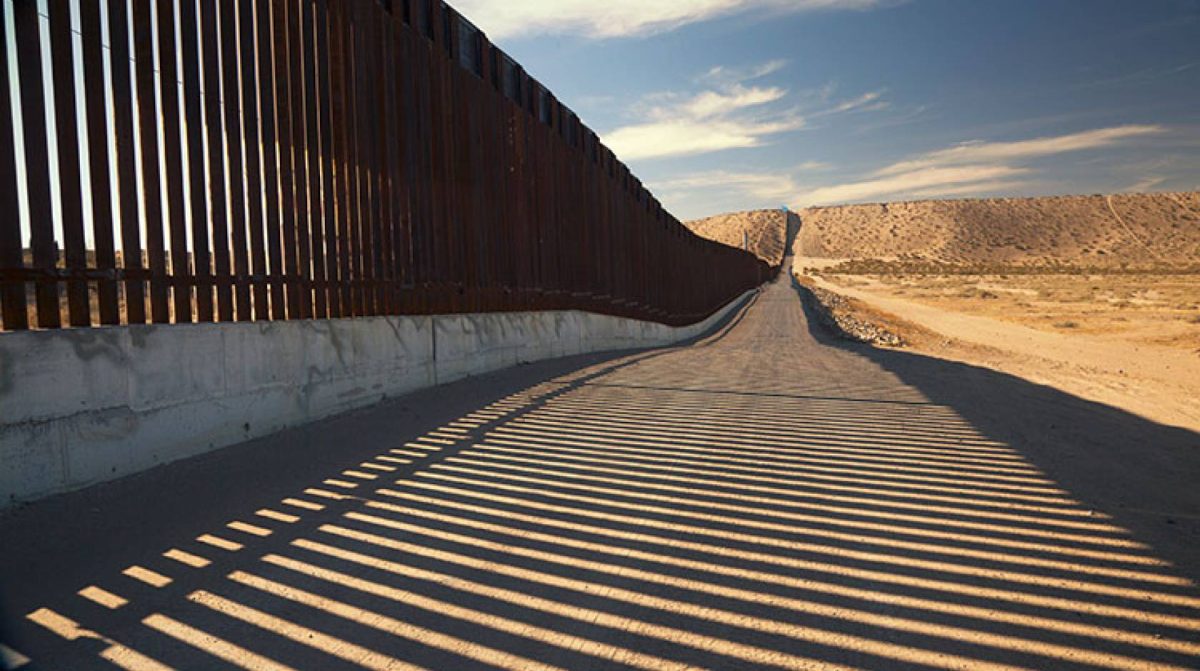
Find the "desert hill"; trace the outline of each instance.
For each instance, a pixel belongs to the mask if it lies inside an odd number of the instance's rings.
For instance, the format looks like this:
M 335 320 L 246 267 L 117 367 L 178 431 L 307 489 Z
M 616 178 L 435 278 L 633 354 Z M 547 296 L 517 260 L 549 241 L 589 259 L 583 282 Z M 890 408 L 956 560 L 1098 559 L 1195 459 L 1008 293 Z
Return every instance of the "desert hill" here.
M 1156 267 L 1200 264 L 1200 192 L 1170 193 L 926 201 L 810 208 L 799 213 L 803 222 L 794 246 L 796 256 L 803 259 L 867 259 L 911 261 L 959 265 L 998 264 L 1017 266 L 1071 265 L 1093 267 Z
M 751 211 L 724 214 L 684 223 L 688 228 L 699 236 L 741 249 L 744 239 L 749 242 L 749 250 L 771 265 L 778 265 L 783 258 L 787 237 L 787 221 L 792 220 L 793 227 L 798 224 L 795 213 L 786 214 L 779 210 L 755 210 Z

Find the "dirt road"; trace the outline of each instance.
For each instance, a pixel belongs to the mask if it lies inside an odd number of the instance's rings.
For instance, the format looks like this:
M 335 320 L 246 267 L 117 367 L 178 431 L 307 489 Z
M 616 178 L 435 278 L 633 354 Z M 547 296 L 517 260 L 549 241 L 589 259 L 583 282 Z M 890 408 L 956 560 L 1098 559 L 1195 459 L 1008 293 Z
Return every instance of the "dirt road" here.
M 1195 668 L 1200 651 L 1200 436 L 1000 373 L 908 353 L 841 344 L 814 332 L 785 274 L 718 334 L 683 348 L 542 363 L 435 389 L 371 409 L 28 507 L 0 518 L 0 568 L 9 616 L 2 637 L 13 662 L 40 669 L 181 668 L 337 669 L 660 668 L 1086 669 Z

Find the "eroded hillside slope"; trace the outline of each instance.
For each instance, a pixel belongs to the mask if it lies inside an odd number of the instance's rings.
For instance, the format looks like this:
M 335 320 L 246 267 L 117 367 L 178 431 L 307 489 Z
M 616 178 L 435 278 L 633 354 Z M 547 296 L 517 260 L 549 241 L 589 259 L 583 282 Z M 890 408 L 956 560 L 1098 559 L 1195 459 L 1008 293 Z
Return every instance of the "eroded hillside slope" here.
M 790 218 L 793 226 L 798 225 L 795 214 L 776 210 L 754 210 L 750 211 L 723 214 L 703 219 L 685 222 L 686 226 L 698 235 L 733 247 L 742 248 L 744 242 L 748 243 L 748 250 L 774 266 L 780 264 L 784 256 L 787 237 L 787 223 Z
M 1025 266 L 1068 265 L 1107 268 L 1192 265 L 1200 262 L 1200 192 L 926 201 L 810 208 L 801 212 L 803 225 L 795 243 L 796 256 L 802 259 L 867 259 L 912 261 L 959 265 L 1004 265 Z

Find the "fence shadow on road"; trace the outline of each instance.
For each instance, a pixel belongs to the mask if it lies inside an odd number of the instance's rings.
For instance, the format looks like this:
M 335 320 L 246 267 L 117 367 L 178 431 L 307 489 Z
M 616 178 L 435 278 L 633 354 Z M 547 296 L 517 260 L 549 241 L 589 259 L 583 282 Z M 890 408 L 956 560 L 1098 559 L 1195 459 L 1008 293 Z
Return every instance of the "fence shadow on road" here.
M 1200 584 L 1200 486 L 1200 433 L 1165 425 L 1102 403 L 1090 401 L 1060 390 L 988 368 L 913 353 L 847 342 L 824 331 L 816 318 L 810 318 L 809 334 L 821 344 L 851 352 L 877 365 L 936 404 L 951 409 L 985 437 L 1010 446 L 1086 509 L 1108 516 L 1170 563 L 1195 584 Z M 811 306 L 804 302 L 805 313 L 811 313 Z
M 50 595 L 20 618 L 34 664 L 65 660 L 78 668 L 445 669 L 876 668 L 880 669 L 1015 668 L 1190 668 L 1200 653 L 1200 597 L 1188 542 L 1157 529 L 1166 522 L 1121 503 L 1146 501 L 1146 507 L 1192 505 L 1178 490 L 1196 461 L 1183 452 L 1195 437 L 1003 375 L 903 353 L 825 342 L 820 355 L 786 357 L 795 340 L 742 312 L 738 327 L 694 346 L 543 368 L 523 384 L 428 426 L 401 422 L 355 434 L 362 416 L 330 422 L 295 453 L 274 449 L 254 462 L 265 490 L 207 514 L 209 527 L 162 532 L 163 547 L 137 550 L 134 563 L 79 570 L 68 593 Z M 1078 460 L 1101 454 L 1139 459 L 1112 473 Z M 439 393 L 468 395 L 483 380 L 445 388 Z M 286 493 L 265 480 L 272 472 L 288 473 Z M 189 496 L 216 495 L 220 486 L 200 483 Z M 311 466 L 296 457 L 321 454 L 329 461 Z

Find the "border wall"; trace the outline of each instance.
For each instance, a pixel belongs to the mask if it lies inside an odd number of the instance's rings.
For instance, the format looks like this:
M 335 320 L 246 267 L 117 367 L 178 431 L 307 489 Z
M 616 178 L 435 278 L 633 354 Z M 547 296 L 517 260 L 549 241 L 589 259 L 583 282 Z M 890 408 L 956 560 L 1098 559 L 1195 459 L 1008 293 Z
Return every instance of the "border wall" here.
M 777 270 L 744 252 L 696 237 L 664 208 L 581 120 L 462 16 L 438 0 L 249 0 L 176 2 L 144 0 L 72 3 L 12 0 L 12 21 L 0 16 L 0 69 L 14 86 L 0 86 L 0 124 L 0 411 L 0 506 L 110 479 L 439 383 L 543 357 L 674 343 L 704 330 Z
M 173 1 L 83 2 L 76 22 L 66 0 L 50 0 L 45 17 L 34 0 L 13 0 L 13 25 L 4 24 L 0 42 L 14 44 L 16 63 L 0 48 L 0 70 L 19 80 L 17 97 L 0 85 L 0 127 L 0 321 L 8 331 L 129 324 L 249 321 L 394 315 L 577 309 L 675 325 L 696 323 L 773 272 L 748 254 L 696 237 L 671 216 L 581 120 L 457 12 L 437 0 L 263 0 L 182 2 L 176 22 Z

